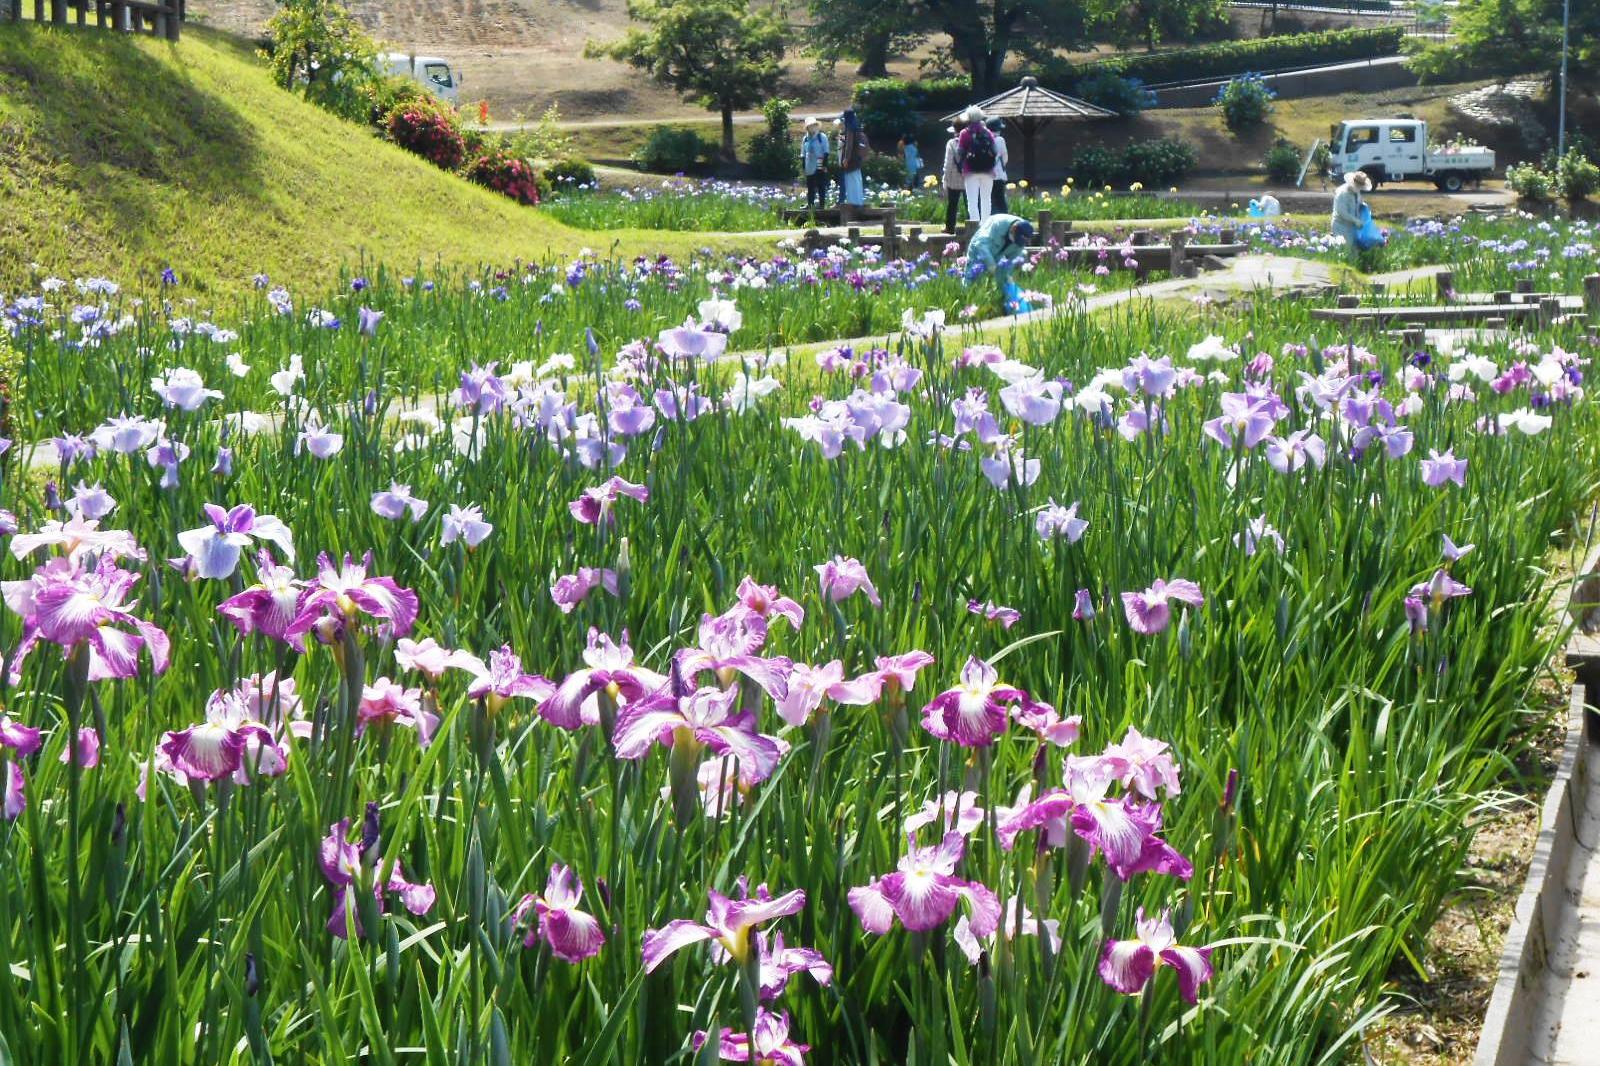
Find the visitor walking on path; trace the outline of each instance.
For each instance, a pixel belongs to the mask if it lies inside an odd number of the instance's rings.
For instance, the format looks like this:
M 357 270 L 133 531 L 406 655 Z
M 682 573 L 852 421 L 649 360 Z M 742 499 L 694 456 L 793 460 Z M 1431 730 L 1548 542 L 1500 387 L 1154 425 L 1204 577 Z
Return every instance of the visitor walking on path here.
M 1359 250 L 1356 241 L 1356 233 L 1363 223 L 1362 210 L 1362 194 L 1370 190 L 1372 186 L 1370 177 L 1363 171 L 1352 171 L 1345 175 L 1344 181 L 1333 197 L 1330 224 L 1331 231 L 1344 239 L 1348 254 L 1353 258 Z
M 994 170 L 997 160 L 994 137 L 985 124 L 985 115 L 980 107 L 973 105 L 968 108 L 965 115 L 967 125 L 960 135 L 958 154 L 963 175 L 969 220 L 981 223 L 991 216 L 991 199 L 994 182 Z
M 994 182 L 991 200 L 991 214 L 1008 213 L 1008 179 L 1007 168 L 1009 160 L 1008 148 L 1002 132 L 1003 122 L 999 119 L 992 119 L 987 124 L 993 136 L 995 143 L 996 164 L 994 170 Z
M 861 169 L 868 150 L 867 139 L 855 110 L 846 108 L 841 117 L 842 125 L 839 154 L 844 202 L 855 207 L 863 207 L 865 198 L 864 181 Z
M 946 197 L 945 233 L 955 234 L 958 211 L 965 187 L 964 178 L 960 164 L 958 137 L 965 124 L 963 120 L 958 121 L 945 131 L 951 135 L 945 146 L 942 171 L 942 182 Z
M 922 168 L 922 160 L 914 135 L 906 134 L 899 141 L 899 149 L 904 163 L 906 187 L 908 191 L 915 189 L 917 178 Z
M 805 134 L 801 145 L 802 165 L 806 183 L 806 205 L 808 210 L 819 210 L 826 207 L 829 178 L 827 164 L 831 148 L 828 136 L 822 131 L 821 124 L 816 117 L 807 117 L 805 124 Z

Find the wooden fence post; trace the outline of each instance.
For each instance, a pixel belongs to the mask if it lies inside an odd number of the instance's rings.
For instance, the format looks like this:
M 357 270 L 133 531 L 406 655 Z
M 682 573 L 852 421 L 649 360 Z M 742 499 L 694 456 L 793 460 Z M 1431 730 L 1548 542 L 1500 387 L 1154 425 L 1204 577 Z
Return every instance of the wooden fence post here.
M 166 19 L 165 36 L 168 41 L 177 42 L 180 38 L 183 8 L 182 4 L 183 0 L 169 0 L 169 9 Z

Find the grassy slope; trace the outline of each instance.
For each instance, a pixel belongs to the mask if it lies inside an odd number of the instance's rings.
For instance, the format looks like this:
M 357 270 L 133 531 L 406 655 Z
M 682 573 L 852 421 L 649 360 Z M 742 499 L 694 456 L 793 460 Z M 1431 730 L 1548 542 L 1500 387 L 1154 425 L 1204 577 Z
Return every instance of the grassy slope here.
M 365 255 L 402 268 L 437 260 L 471 264 L 562 254 L 601 240 L 600 235 L 572 230 L 452 176 L 276 88 L 246 42 L 192 27 L 178 45 L 94 30 L 66 31 L 0 24 L 0 289 L 26 281 L 32 263 L 61 275 L 93 273 L 147 281 L 169 263 L 195 283 L 215 288 L 237 287 L 259 270 L 280 278 L 326 278 Z M 618 232 L 623 251 L 679 252 L 708 243 L 703 237 Z

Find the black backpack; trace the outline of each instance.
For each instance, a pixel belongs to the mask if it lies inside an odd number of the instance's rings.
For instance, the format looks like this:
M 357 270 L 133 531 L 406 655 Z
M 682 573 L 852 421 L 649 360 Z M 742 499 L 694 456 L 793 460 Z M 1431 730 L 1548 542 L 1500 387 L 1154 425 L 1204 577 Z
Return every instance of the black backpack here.
M 972 127 L 973 135 L 964 162 L 972 172 L 992 172 L 997 162 L 996 145 L 992 134 L 985 126 L 977 125 Z

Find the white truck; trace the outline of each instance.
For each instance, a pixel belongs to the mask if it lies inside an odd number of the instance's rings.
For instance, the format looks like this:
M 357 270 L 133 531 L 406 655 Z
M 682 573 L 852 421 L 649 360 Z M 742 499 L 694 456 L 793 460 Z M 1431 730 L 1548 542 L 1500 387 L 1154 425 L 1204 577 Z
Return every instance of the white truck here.
M 1458 191 L 1469 182 L 1479 182 L 1494 170 L 1495 154 L 1492 149 L 1475 146 L 1437 152 L 1428 148 L 1428 128 L 1425 120 L 1395 118 L 1347 120 L 1332 129 L 1330 136 L 1330 168 L 1335 179 L 1357 170 L 1367 172 L 1375 187 L 1384 182 L 1423 180 L 1432 182 L 1440 189 L 1451 192 Z
M 404 53 L 382 53 L 377 57 L 379 71 L 412 79 L 444 101 L 453 105 L 459 105 L 458 87 L 462 84 L 463 78 L 459 73 L 453 72 L 448 62 L 444 58 Z

